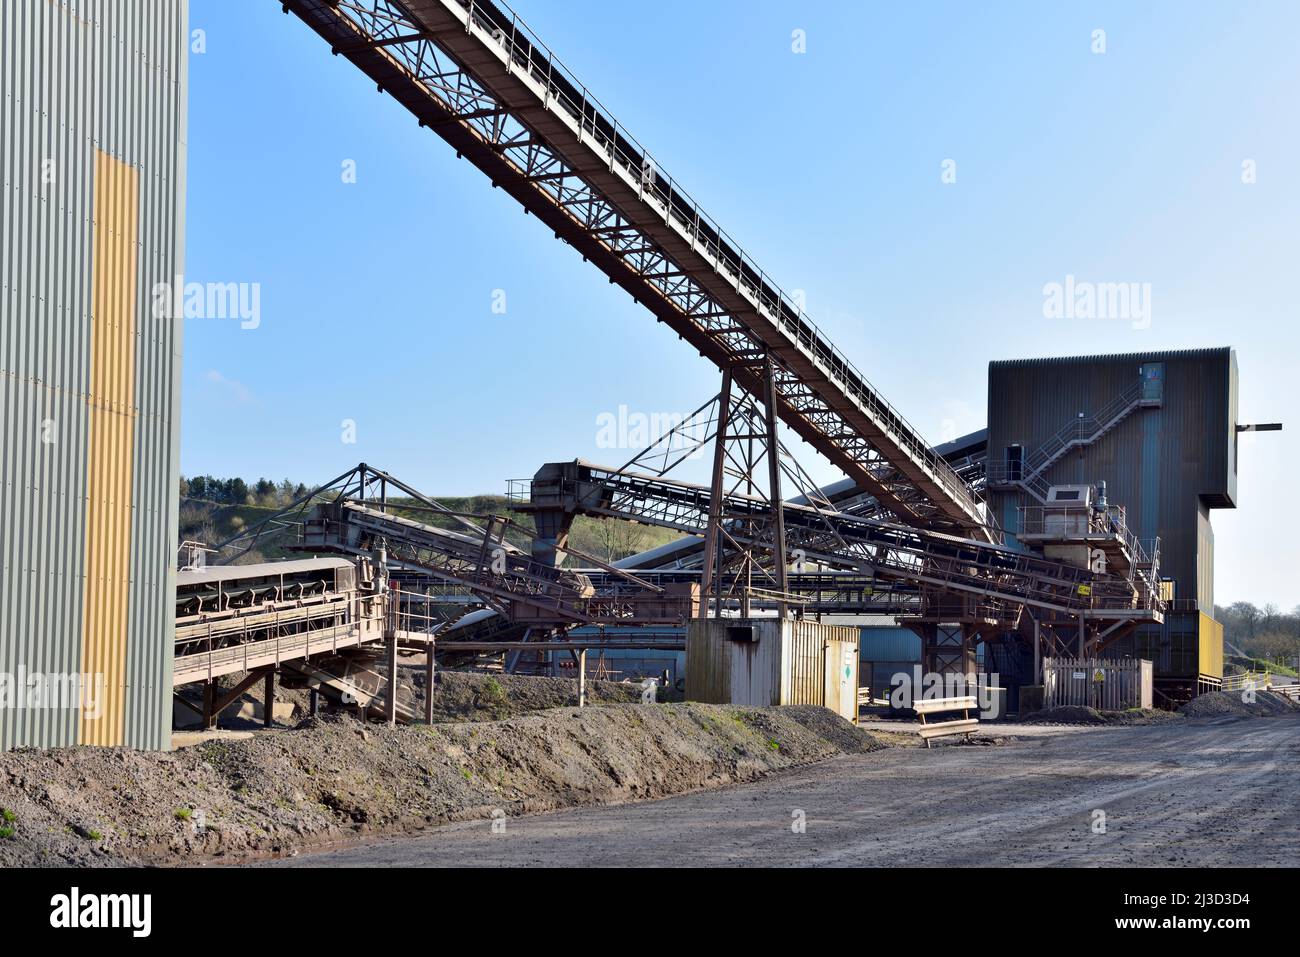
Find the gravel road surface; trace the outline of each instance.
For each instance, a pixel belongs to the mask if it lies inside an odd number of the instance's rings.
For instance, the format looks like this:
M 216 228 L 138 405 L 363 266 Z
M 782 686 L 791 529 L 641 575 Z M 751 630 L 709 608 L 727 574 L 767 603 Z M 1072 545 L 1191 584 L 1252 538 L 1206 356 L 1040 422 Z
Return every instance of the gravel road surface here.
M 1038 728 L 1019 739 L 992 746 L 945 746 L 931 750 L 899 749 L 842 757 L 749 784 L 637 804 L 572 810 L 510 819 L 499 834 L 489 821 L 457 823 L 403 839 L 363 844 L 268 863 L 272 866 L 580 866 L 678 865 L 689 866 L 1128 865 L 1135 866 L 1300 865 L 1300 716 L 1179 721 L 1150 727 Z M 791 827 L 803 819 L 803 833 Z

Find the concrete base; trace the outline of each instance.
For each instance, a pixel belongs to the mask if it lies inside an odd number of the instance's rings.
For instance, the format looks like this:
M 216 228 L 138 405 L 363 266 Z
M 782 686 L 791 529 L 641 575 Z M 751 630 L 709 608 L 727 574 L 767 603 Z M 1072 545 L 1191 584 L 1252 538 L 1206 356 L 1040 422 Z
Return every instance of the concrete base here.
M 242 702 L 237 706 L 233 704 L 221 713 L 224 720 L 263 721 L 263 706 L 261 702 Z M 193 710 L 173 700 L 173 728 L 189 730 L 202 728 L 202 718 Z M 275 703 L 272 710 L 274 721 L 278 724 L 291 725 L 294 720 L 294 703 Z
M 1044 699 L 1044 685 L 1024 685 L 1020 687 L 1019 698 L 1019 716 L 1024 716 L 1042 710 Z

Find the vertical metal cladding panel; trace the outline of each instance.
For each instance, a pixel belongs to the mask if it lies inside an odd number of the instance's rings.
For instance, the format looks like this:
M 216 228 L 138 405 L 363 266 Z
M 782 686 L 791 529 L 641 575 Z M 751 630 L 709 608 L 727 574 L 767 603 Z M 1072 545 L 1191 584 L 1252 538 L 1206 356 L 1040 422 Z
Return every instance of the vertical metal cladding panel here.
M 726 647 L 730 664 L 730 702 L 739 705 L 763 707 L 779 704 L 782 681 L 781 665 L 785 658 L 785 636 L 775 619 L 751 619 L 737 621 L 736 627 L 751 627 L 756 641 L 732 641 L 725 630 L 720 634 Z
M 692 620 L 687 627 L 686 656 L 686 696 L 688 700 L 717 704 L 731 702 L 730 674 L 730 656 L 725 639 L 725 621 L 710 618 Z
M 152 290 L 181 272 L 184 188 L 187 20 L 186 0 L 5 0 L 0 7 L 0 421 L 5 429 L 0 468 L 0 673 L 103 671 L 113 682 L 101 695 L 104 717 L 88 724 L 78 709 L 0 709 L 0 747 L 70 745 L 81 740 L 159 749 L 168 743 L 172 644 L 170 602 L 178 470 L 179 322 L 152 312 Z
M 783 661 L 781 665 L 781 688 L 778 704 L 809 704 L 839 709 L 839 683 L 837 677 L 845 648 L 851 649 L 856 657 L 859 633 L 856 627 L 829 625 L 811 621 L 789 620 L 783 623 Z M 856 662 L 853 673 L 854 714 L 856 714 Z
M 887 626 L 861 626 L 860 631 L 861 658 L 865 662 L 920 662 L 922 655 L 922 643 L 920 637 L 908 628 Z
M 1199 620 L 1198 649 L 1199 653 L 1199 675 L 1212 678 L 1222 678 L 1224 661 L 1224 626 L 1205 613 L 1200 613 Z
M 814 623 L 799 621 L 786 621 L 782 630 L 782 652 L 785 666 L 781 668 L 781 680 L 778 704 L 824 704 L 824 638 L 817 631 Z

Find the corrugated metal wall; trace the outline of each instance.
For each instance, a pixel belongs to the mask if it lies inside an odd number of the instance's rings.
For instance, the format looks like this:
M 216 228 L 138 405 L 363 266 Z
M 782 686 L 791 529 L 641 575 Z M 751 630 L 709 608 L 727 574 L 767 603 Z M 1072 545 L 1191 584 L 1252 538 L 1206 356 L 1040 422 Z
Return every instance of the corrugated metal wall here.
M 989 371 L 989 457 L 992 464 L 1006 458 L 1008 445 L 1019 444 L 1029 453 L 1081 413 L 1094 414 L 1138 382 L 1139 366 L 1155 362 L 1164 366 L 1163 406 L 1138 410 L 1090 448 L 1068 454 L 1046 472 L 1049 484 L 1091 484 L 1105 479 L 1110 503 L 1126 507 L 1129 525 L 1141 539 L 1160 538 L 1161 574 L 1176 579 L 1175 599 L 1195 601 L 1197 610 L 1214 614 L 1213 541 L 1209 510 L 1235 506 L 1237 369 L 1235 354 L 1229 347 L 1186 351 L 992 362 Z M 1108 654 L 1135 653 L 1155 660 L 1157 677 L 1196 675 L 1199 661 L 1215 659 L 1215 649 L 1198 650 L 1199 633 L 1213 641 L 1213 633 L 1199 630 L 1196 610 L 1168 614 L 1164 626 L 1143 626 L 1139 633 L 1108 650 Z M 990 499 L 1000 522 L 1014 533 L 1019 504 L 1038 504 L 1011 493 L 993 492 Z
M 1163 362 L 1165 379 L 1163 407 L 1138 410 L 1091 447 L 1066 455 L 1046 473 L 1049 484 L 1083 484 L 1106 480 L 1109 502 L 1126 507 L 1130 526 L 1143 540 L 1160 536 L 1162 573 L 1176 578 L 1178 599 L 1197 599 L 1207 611 L 1213 608 L 1212 576 L 1198 575 L 1202 532 L 1199 522 L 1204 507 L 1234 507 L 1236 491 L 1235 445 L 1236 360 L 1230 348 L 1125 355 L 995 362 L 989 368 L 989 458 L 994 464 L 1006 457 L 1008 445 L 1021 444 L 1028 454 L 1081 413 L 1092 414 L 1138 383 L 1138 367 L 1149 362 Z M 993 493 L 992 501 L 1005 528 L 1015 530 L 1017 504 L 1030 504 L 1011 493 Z
M 861 659 L 865 662 L 921 662 L 922 644 L 920 637 L 908 628 L 897 626 L 860 626 Z
M 188 0 L 5 0 L 0 7 L 0 416 L 5 435 L 0 461 L 0 674 L 101 672 L 106 680 L 99 716 L 86 716 L 84 709 L 0 708 L 0 747 L 96 743 L 160 749 L 169 741 L 172 649 L 172 594 L 177 515 L 180 322 L 153 310 L 154 288 L 182 273 Z
M 857 719 L 858 628 L 791 619 L 709 619 L 692 620 L 687 627 L 686 697 L 690 700 L 712 703 L 764 706 L 791 704 L 812 704 L 832 707 L 851 720 Z M 846 680 L 852 689 L 841 694 L 839 670 L 842 666 L 852 669 Z M 735 641 L 737 631 L 751 633 L 754 640 Z

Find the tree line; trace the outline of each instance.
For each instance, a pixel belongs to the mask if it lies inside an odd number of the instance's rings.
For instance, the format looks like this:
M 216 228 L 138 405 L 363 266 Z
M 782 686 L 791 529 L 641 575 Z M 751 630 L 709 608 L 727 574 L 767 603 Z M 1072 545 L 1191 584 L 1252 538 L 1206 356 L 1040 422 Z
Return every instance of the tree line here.
M 1225 653 L 1233 654 L 1231 646 L 1235 646 L 1248 656 L 1295 667 L 1300 653 L 1300 605 L 1289 612 L 1281 611 L 1276 605 L 1268 604 L 1258 607 L 1248 602 L 1237 602 L 1227 606 L 1216 606 L 1216 616 L 1224 628 Z
M 278 483 L 264 477 L 251 484 L 240 478 L 218 478 L 207 475 L 180 479 L 179 495 L 181 499 L 195 499 L 223 505 L 247 505 L 271 508 L 283 508 L 310 491 L 303 483 L 295 483 L 287 478 Z

